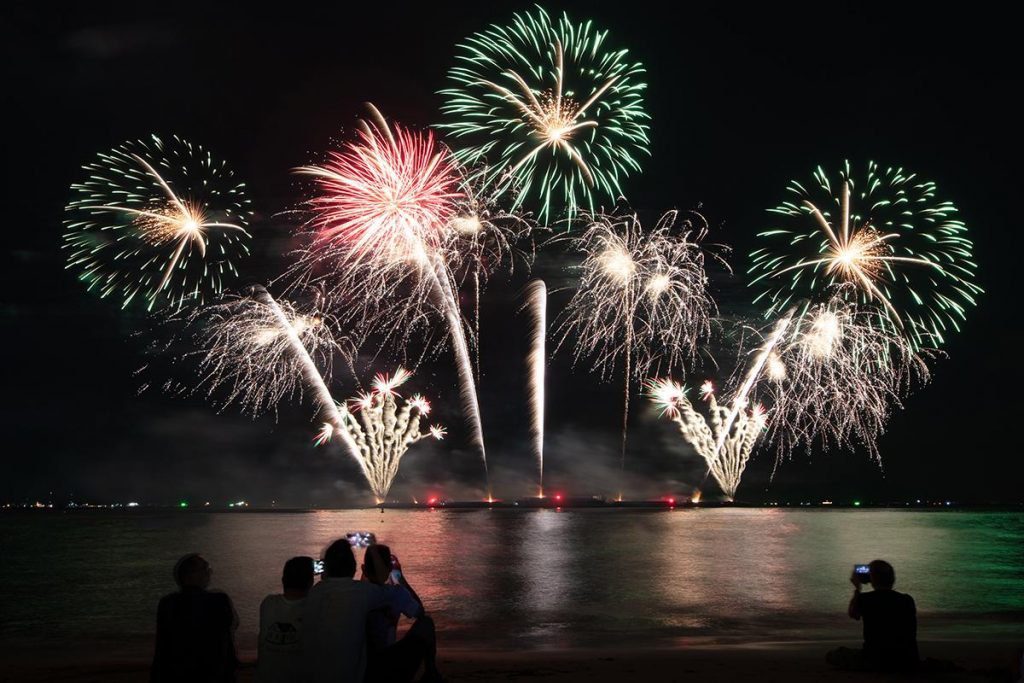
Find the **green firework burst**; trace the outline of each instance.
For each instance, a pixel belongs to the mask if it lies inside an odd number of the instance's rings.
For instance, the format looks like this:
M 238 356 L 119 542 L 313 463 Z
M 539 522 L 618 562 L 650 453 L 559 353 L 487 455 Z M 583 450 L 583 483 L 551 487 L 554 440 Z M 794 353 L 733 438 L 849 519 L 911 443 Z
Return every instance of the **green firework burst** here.
M 760 290 L 754 301 L 768 304 L 767 316 L 774 316 L 794 303 L 803 302 L 804 308 L 835 293 L 860 303 L 871 303 L 877 311 L 876 322 L 902 334 L 915 349 L 940 346 L 951 332 L 957 331 L 982 290 L 975 282 L 977 266 L 973 259 L 973 244 L 953 202 L 938 200 L 935 184 L 903 169 L 868 163 L 863 174 L 852 171 L 848 161 L 833 175 L 818 167 L 810 184 L 793 181 L 787 187 L 788 199 L 769 211 L 773 216 L 771 228 L 758 234 L 766 245 L 751 252 L 752 265 L 747 273 L 755 275 L 750 285 Z
M 536 208 L 541 221 L 573 216 L 581 209 L 593 212 L 600 197 L 614 201 L 621 193 L 621 180 L 640 169 L 639 159 L 648 154 L 648 114 L 643 110 L 644 68 L 640 63 L 628 61 L 628 50 L 609 48 L 608 32 L 596 30 L 591 22 L 575 23 L 565 14 L 556 22 L 539 5 L 534 11 L 515 14 L 510 26 L 495 25 L 466 39 L 458 48 L 457 63 L 447 74 L 453 86 L 440 92 L 446 97 L 442 110 L 447 120 L 440 127 L 450 133 L 457 158 L 470 166 L 485 166 L 484 176 L 499 192 L 515 187 L 514 207 Z
M 85 180 L 71 186 L 73 197 L 66 208 L 64 247 L 67 251 L 67 268 L 78 270 L 80 279 L 103 297 L 119 297 L 124 307 L 137 298 L 145 300 L 149 309 L 161 304 L 181 305 L 187 298 L 202 301 L 205 297 L 221 292 L 226 282 L 238 276 L 235 261 L 248 253 L 246 224 L 252 216 L 243 186 L 222 161 L 216 161 L 205 149 L 174 136 L 165 141 L 154 135 L 149 141 L 129 141 L 84 166 Z

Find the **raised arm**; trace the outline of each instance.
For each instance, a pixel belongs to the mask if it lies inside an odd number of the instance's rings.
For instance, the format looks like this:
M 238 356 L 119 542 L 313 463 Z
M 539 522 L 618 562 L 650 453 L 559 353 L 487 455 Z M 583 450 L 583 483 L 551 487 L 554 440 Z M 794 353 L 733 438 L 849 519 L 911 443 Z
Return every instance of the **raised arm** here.
M 855 573 L 851 575 L 850 580 L 854 587 L 854 593 L 850 600 L 848 607 L 848 616 L 855 620 L 860 620 L 862 615 L 859 603 L 859 599 L 861 592 L 861 584 L 859 579 Z
M 421 612 L 425 612 L 425 608 L 422 601 L 407 580 L 396 555 L 391 555 L 393 570 L 399 584 L 407 590 L 412 597 L 420 606 Z

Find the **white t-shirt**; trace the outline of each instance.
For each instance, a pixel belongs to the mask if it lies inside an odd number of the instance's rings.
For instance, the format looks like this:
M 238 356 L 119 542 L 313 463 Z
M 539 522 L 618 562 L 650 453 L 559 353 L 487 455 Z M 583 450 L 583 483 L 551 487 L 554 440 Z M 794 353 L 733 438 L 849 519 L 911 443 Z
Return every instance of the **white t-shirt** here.
M 419 605 L 406 590 L 393 586 L 381 586 L 348 578 L 327 578 L 319 582 L 308 594 L 303 612 L 303 657 L 312 683 L 362 683 L 365 673 L 367 616 L 373 610 L 383 607 L 389 607 L 412 618 L 419 613 Z
M 283 594 L 268 595 L 260 605 L 260 626 L 258 642 L 258 659 L 255 679 L 256 683 L 296 683 L 303 680 L 302 669 L 302 615 L 305 599 L 289 600 Z

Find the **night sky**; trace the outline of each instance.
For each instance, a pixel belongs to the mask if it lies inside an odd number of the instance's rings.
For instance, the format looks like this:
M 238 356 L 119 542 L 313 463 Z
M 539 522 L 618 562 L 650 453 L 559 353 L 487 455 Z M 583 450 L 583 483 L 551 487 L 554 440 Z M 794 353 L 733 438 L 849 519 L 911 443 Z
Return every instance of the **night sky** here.
M 209 148 L 247 182 L 255 211 L 253 255 L 239 264 L 244 283 L 266 281 L 287 267 L 293 224 L 282 214 L 303 197 L 291 168 L 312 161 L 353 126 L 368 100 L 394 119 L 420 128 L 439 121 L 440 90 L 460 39 L 531 4 L 465 3 L 277 3 L 273 12 L 181 4 L 68 6 L 22 3 L 0 9 L 5 115 L 4 263 L 0 313 L 4 354 L 3 455 L 0 459 L 0 502 L 49 498 L 105 501 L 248 500 L 259 503 L 341 505 L 370 500 L 356 468 L 337 448 L 313 449 L 310 404 L 288 404 L 254 421 L 232 408 L 219 412 L 202 398 L 139 391 L 152 322 L 138 306 L 122 311 L 115 300 L 99 300 L 64 269 L 62 213 L 82 164 L 128 139 L 175 133 Z M 1020 501 L 1024 465 L 1017 436 L 1021 419 L 1020 188 L 1018 24 L 993 12 L 888 3 L 814 3 L 760 8 L 581 2 L 545 5 L 594 22 L 647 67 L 652 156 L 623 187 L 633 206 L 648 216 L 669 208 L 700 209 L 712 226 L 711 240 L 731 244 L 736 275 L 714 274 L 715 293 L 723 313 L 753 314 L 742 276 L 754 238 L 791 177 L 807 178 L 818 163 L 833 169 L 844 159 L 903 166 L 937 182 L 942 198 L 954 200 L 971 230 L 985 294 L 935 366 L 932 383 L 909 398 L 880 442 L 885 472 L 860 452 L 796 453 L 768 482 L 774 455 L 765 447 L 756 452 L 738 496 L 748 501 L 947 498 L 964 501 Z M 523 270 L 494 280 L 483 301 L 481 402 L 496 496 L 510 498 L 534 492 L 522 365 L 528 338 L 516 299 L 528 276 Z M 612 494 L 618 489 L 619 384 L 603 384 L 562 354 L 549 366 L 548 483 L 572 495 Z M 478 497 L 483 491 L 482 469 L 461 422 L 450 355 L 444 354 L 423 366 L 412 385 L 433 398 L 438 420 L 450 427 L 449 440 L 412 447 L 392 496 Z M 703 467 L 669 422 L 635 399 L 624 491 L 634 497 L 689 493 L 702 479 Z M 536 270 L 553 288 L 571 283 L 566 262 L 543 253 Z M 337 398 L 353 392 L 352 378 L 339 372 L 334 387 Z M 550 317 L 569 299 L 565 290 L 550 299 Z

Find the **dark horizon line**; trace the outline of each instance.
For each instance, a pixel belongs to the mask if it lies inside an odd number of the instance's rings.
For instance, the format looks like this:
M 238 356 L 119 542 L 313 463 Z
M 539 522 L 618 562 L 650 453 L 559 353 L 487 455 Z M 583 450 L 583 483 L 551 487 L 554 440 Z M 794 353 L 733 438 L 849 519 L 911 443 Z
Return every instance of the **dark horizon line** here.
M 871 509 L 959 509 L 1014 510 L 1024 508 L 1024 500 L 1010 501 L 917 500 L 910 501 L 898 500 L 883 501 L 859 500 L 835 502 L 827 500 L 817 501 L 692 501 L 680 498 L 641 499 L 620 501 L 612 500 L 569 498 L 559 501 L 535 498 L 500 500 L 473 500 L 401 503 L 396 502 L 373 505 L 314 505 L 306 506 L 284 505 L 219 504 L 143 503 L 44 503 L 40 501 L 17 503 L 6 502 L 0 505 L 0 511 L 24 511 L 57 512 L 98 510 L 167 511 L 214 513 L 305 513 L 323 511 L 366 510 L 410 510 L 429 511 L 487 509 L 529 510 L 548 509 L 554 510 L 573 509 L 649 509 L 653 510 L 735 508 L 797 508 L 854 510 Z

